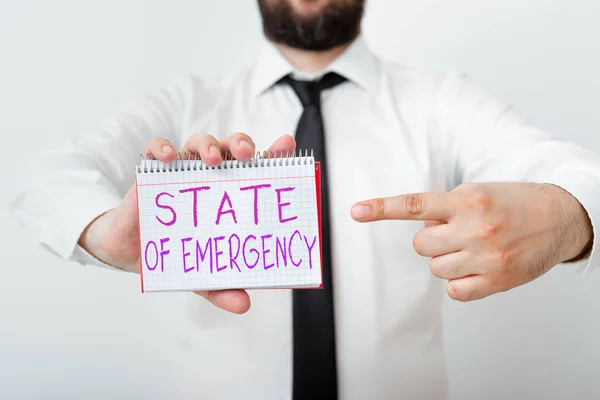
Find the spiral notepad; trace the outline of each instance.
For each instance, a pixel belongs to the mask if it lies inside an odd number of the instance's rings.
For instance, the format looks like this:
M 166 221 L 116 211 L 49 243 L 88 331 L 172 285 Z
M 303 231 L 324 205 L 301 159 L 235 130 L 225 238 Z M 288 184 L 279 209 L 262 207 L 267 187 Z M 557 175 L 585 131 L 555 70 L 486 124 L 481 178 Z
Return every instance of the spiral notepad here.
M 142 292 L 275 288 L 307 288 L 320 287 L 322 283 L 320 233 L 320 169 L 311 154 L 301 152 L 293 155 L 273 154 L 258 154 L 250 161 L 225 160 L 218 167 L 210 167 L 194 157 L 182 156 L 169 164 L 142 156 L 136 168 L 140 240 L 140 265 Z

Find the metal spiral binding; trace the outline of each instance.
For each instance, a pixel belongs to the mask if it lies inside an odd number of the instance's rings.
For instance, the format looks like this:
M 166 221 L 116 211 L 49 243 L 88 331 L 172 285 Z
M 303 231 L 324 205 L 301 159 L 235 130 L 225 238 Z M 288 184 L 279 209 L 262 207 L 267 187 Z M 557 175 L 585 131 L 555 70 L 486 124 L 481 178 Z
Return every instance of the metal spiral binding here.
M 241 161 L 233 159 L 229 152 L 226 153 L 223 160 L 219 166 L 208 166 L 202 161 L 197 153 L 178 153 L 176 159 L 168 163 L 164 163 L 158 160 L 150 154 L 139 154 L 139 161 L 136 167 L 137 173 L 154 173 L 178 171 L 186 171 L 207 170 L 224 169 L 251 168 L 264 167 L 314 164 L 314 159 L 313 150 L 310 150 L 310 156 L 308 150 L 300 150 L 292 152 L 273 152 L 269 151 L 257 152 L 249 161 Z

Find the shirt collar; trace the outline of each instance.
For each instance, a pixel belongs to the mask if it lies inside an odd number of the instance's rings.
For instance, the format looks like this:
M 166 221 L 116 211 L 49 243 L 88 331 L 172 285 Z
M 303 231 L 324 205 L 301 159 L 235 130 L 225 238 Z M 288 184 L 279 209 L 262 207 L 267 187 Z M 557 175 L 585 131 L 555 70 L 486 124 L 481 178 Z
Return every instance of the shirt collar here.
M 376 57 L 370 50 L 363 36 L 359 35 L 349 47 L 330 65 L 325 70 L 315 74 L 308 74 L 319 76 L 329 72 L 336 72 L 365 90 L 373 94 L 377 92 L 379 83 L 378 74 L 378 66 Z M 251 91 L 253 96 L 258 96 L 270 88 L 280 79 L 289 74 L 294 74 L 307 77 L 307 74 L 295 70 L 270 41 L 265 40 L 259 53 L 259 58 L 254 68 L 251 80 Z

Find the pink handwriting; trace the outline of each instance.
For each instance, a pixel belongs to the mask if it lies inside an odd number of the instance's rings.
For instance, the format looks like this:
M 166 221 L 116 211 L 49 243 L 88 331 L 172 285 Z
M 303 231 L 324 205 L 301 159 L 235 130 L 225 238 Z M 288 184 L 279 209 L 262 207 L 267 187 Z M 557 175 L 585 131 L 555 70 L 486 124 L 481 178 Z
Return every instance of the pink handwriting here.
M 171 239 L 165 238 L 160 240 L 160 252 L 155 241 L 148 241 L 145 247 L 144 260 L 147 270 L 154 271 L 160 262 L 162 272 L 164 272 L 165 256 L 172 257 L 176 265 L 180 264 L 184 274 L 206 270 L 209 274 L 215 274 L 227 270 L 242 272 L 259 268 L 263 270 L 268 270 L 274 268 L 287 268 L 289 259 L 294 268 L 305 268 L 312 269 L 317 256 L 317 236 L 308 237 L 296 229 L 290 236 L 279 236 L 271 234 L 262 235 L 258 238 L 250 234 L 241 239 L 236 233 L 226 236 L 210 237 L 206 239 L 198 239 L 190 237 L 180 239 L 180 254 L 173 254 L 174 249 L 166 250 L 162 247 Z M 195 264 L 192 260 L 192 253 L 195 246 Z
M 292 187 L 288 187 L 286 188 L 275 189 L 275 190 L 277 194 L 278 212 L 279 218 L 280 223 L 283 223 L 292 221 L 297 219 L 299 217 L 295 216 L 283 219 L 282 212 L 283 207 L 289 206 L 290 202 L 281 203 L 281 193 L 283 192 L 292 191 L 296 188 Z
M 182 238 L 165 237 L 156 241 L 147 241 L 142 248 L 145 268 L 149 271 L 157 271 L 164 272 L 166 267 L 170 270 L 181 268 L 184 274 L 200 273 L 217 274 L 227 271 L 240 273 L 255 270 L 268 270 L 291 267 L 312 269 L 314 263 L 319 260 L 317 236 L 304 234 L 290 224 L 287 233 L 249 234 L 229 234 L 200 238 L 193 237 L 193 230 Z M 201 192 L 210 192 L 211 186 L 201 186 L 182 189 L 177 192 L 171 193 L 164 191 L 157 194 L 154 201 L 157 208 L 156 221 L 166 227 L 186 223 L 198 228 L 200 216 L 211 208 L 216 212 L 210 215 L 210 225 L 231 227 L 238 224 L 238 218 L 259 225 L 259 202 L 276 199 L 276 203 L 278 219 L 270 220 L 264 219 L 263 224 L 277 223 L 286 224 L 299 218 L 297 210 L 292 203 L 294 187 L 286 187 L 272 188 L 270 183 L 241 187 L 239 191 L 223 191 L 219 201 L 205 193 L 201 199 Z M 240 215 L 240 206 L 248 206 L 248 216 Z M 192 221 L 182 221 L 181 215 L 189 216 L 191 207 Z M 184 208 L 180 211 L 177 206 Z
M 255 225 L 258 225 L 258 193 L 259 189 L 263 189 L 271 187 L 271 185 L 269 184 L 263 184 L 261 185 L 257 185 L 240 188 L 241 191 L 253 190 L 254 192 L 254 221 Z

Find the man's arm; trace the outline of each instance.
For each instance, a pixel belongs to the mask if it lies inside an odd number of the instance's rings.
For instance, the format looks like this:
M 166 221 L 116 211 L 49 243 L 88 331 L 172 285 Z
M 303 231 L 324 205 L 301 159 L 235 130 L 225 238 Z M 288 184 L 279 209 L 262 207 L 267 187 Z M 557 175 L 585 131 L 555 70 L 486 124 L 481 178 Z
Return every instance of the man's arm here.
M 183 117 L 188 106 L 180 89 L 175 87 L 145 98 L 118 114 L 101 129 L 87 136 L 75 139 L 60 149 L 44 153 L 34 165 L 11 205 L 14 213 L 35 239 L 63 258 L 134 272 L 139 272 L 139 225 L 137 207 L 137 195 L 134 183 L 135 165 L 141 152 L 164 162 L 174 161 L 176 155 L 174 143 L 181 134 Z M 249 136 L 242 133 L 234 133 L 218 139 L 208 134 L 192 134 L 181 148 L 182 152 L 198 154 L 203 162 L 210 166 L 219 166 L 226 151 L 235 159 L 246 161 L 255 155 L 255 144 Z M 245 290 L 197 291 L 196 293 L 216 306 L 234 313 L 245 313 L 250 307 L 250 298 Z M 285 135 L 276 140 L 268 150 L 272 152 L 294 152 L 295 142 L 291 136 Z
M 106 264 L 91 256 L 78 245 L 79 238 L 89 224 L 99 216 L 117 207 L 134 182 L 134 168 L 139 156 L 153 138 L 165 138 L 175 143 L 180 133 L 185 104 L 184 94 L 179 86 L 173 85 L 141 98 L 138 102 L 125 107 L 98 129 L 75 137 L 61 145 L 40 152 L 24 169 L 16 193 L 10 204 L 13 213 L 34 239 L 61 257 L 84 263 Z
M 462 78 L 455 77 L 446 80 L 439 91 L 436 120 L 441 139 L 447 144 L 438 157 L 444 160 L 444 171 L 450 176 L 450 192 L 404 194 L 389 198 L 373 199 L 357 203 L 351 210 L 352 217 L 359 222 L 371 222 L 381 220 L 423 220 L 425 227 L 415 235 L 413 245 L 417 253 L 430 259 L 430 269 L 433 275 L 448 281 L 447 290 L 450 297 L 463 301 L 476 300 L 523 285 L 539 277 L 558 264 L 587 258 L 586 270 L 597 267 L 599 262 L 597 247 L 598 235 L 594 235 L 593 228 L 600 226 L 600 159 L 587 151 L 571 144 L 554 140 L 546 133 L 529 126 L 511 109 Z
M 448 76 L 440 90 L 437 110 L 441 128 L 449 137 L 449 142 L 454 143 L 454 150 L 446 155 L 447 171 L 454 171 L 454 184 L 485 182 L 527 182 L 552 184 L 561 187 L 577 199 L 587 213 L 587 219 L 578 222 L 590 224 L 594 227 L 600 226 L 600 158 L 595 154 L 571 143 L 557 140 L 549 133 L 531 126 L 511 107 L 485 91 L 463 76 Z M 583 251 L 570 261 L 586 260 L 585 271 L 597 267 L 600 263 L 595 250 L 598 246 L 598 235 L 594 235 L 585 243 Z

